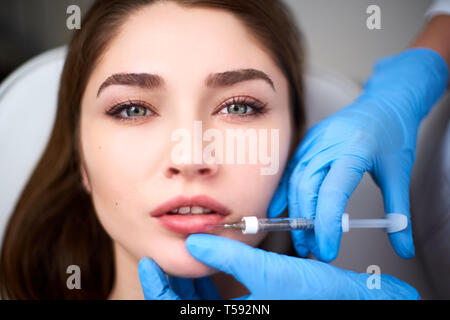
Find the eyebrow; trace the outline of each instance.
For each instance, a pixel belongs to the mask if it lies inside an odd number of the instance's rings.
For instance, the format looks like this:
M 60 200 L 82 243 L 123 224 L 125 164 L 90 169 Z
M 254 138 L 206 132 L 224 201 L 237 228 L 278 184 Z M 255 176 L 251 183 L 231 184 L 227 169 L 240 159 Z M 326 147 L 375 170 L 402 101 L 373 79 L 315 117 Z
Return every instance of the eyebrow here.
M 236 70 L 209 74 L 204 84 L 208 87 L 213 88 L 228 87 L 240 82 L 251 80 L 260 79 L 268 83 L 276 92 L 274 84 L 270 77 L 265 73 L 259 70 L 253 69 L 240 69 Z M 141 88 L 152 89 L 163 88 L 165 85 L 164 79 L 160 76 L 156 74 L 142 73 L 118 73 L 110 76 L 100 85 L 97 93 L 97 97 L 99 96 L 102 90 L 111 85 L 121 85 L 136 86 Z

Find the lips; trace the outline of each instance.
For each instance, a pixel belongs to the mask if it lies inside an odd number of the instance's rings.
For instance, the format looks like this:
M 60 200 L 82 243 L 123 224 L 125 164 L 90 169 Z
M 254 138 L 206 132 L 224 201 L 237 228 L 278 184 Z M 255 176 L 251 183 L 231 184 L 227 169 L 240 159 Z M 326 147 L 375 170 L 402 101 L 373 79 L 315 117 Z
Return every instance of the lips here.
M 227 215 L 231 213 L 229 209 L 215 200 L 205 195 L 200 195 L 192 197 L 188 197 L 180 195 L 171 199 L 168 201 L 163 203 L 151 211 L 150 215 L 155 218 L 166 228 L 174 232 L 188 234 L 192 233 L 207 232 L 214 230 L 213 224 L 223 224 Z M 174 210 L 183 207 L 202 207 L 211 211 L 210 213 L 196 214 L 184 214 L 172 213 Z

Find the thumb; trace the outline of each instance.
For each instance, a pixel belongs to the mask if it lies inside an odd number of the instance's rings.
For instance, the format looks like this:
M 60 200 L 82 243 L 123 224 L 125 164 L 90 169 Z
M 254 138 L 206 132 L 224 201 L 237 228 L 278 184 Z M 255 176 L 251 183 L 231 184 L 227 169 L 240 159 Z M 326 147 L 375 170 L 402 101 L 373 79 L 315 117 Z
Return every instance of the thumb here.
M 389 164 L 383 164 L 383 169 L 384 169 L 378 182 L 382 191 L 384 201 L 385 213 L 400 213 L 405 215 L 408 220 L 408 225 L 406 229 L 388 235 L 392 246 L 396 253 L 402 258 L 407 259 L 414 257 L 415 251 L 413 240 L 410 213 L 409 187 L 410 175 L 410 169 L 406 168 L 404 162 L 403 165 Z
M 342 233 L 342 216 L 347 205 L 349 199 L 361 180 L 365 172 L 368 168 L 367 162 L 361 157 L 354 157 L 346 156 L 334 161 L 320 188 L 317 203 L 315 223 L 315 236 L 319 251 L 317 258 L 325 262 L 329 262 L 333 260 L 337 257 Z
M 282 178 L 274 195 L 271 201 L 268 211 L 268 217 L 271 218 L 279 216 L 288 206 L 288 189 L 289 181 L 291 181 L 291 176 L 296 168 L 301 165 L 302 159 L 306 153 L 310 150 L 316 138 L 318 130 L 321 127 L 317 125 L 310 129 L 306 135 L 303 139 L 301 143 L 297 148 L 294 154 L 288 162 L 284 171 Z
M 247 287 L 250 292 L 255 289 L 258 284 L 266 278 L 265 267 L 267 260 L 265 257 L 266 252 L 235 240 L 208 234 L 191 234 L 186 241 L 186 248 L 191 255 L 198 260 L 211 267 L 231 275 L 237 280 Z
M 142 258 L 139 263 L 138 270 L 139 276 L 145 299 L 148 300 L 180 300 L 180 297 L 177 296 L 174 291 L 171 290 L 169 283 L 166 277 L 159 266 L 151 259 L 147 258 Z
M 271 201 L 268 211 L 268 217 L 273 218 L 279 216 L 286 208 L 288 204 L 288 184 L 290 180 L 291 175 L 296 166 L 297 162 L 297 157 L 294 156 L 289 162 L 286 167 L 281 180 Z

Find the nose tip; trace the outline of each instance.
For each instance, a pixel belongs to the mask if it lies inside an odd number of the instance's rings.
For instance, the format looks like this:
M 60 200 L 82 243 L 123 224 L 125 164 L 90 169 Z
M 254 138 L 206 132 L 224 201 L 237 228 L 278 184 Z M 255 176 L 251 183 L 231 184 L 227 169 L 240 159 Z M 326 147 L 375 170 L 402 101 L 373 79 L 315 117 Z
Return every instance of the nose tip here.
M 188 164 L 186 165 L 169 166 L 166 171 L 166 176 L 169 178 L 180 176 L 192 177 L 199 176 L 210 176 L 214 175 L 217 171 L 217 165 L 211 164 L 213 165 L 207 164 Z

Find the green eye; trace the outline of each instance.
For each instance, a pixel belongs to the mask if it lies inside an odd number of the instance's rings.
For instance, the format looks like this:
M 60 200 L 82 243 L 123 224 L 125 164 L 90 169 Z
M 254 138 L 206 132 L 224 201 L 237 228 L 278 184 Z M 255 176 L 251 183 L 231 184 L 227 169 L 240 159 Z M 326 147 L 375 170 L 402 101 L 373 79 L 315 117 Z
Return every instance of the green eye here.
M 125 111 L 127 117 L 134 117 L 145 116 L 146 114 L 147 108 L 140 106 L 131 106 L 126 108 L 122 111 Z
M 151 107 L 147 106 L 146 102 L 138 101 L 127 101 L 129 102 L 122 103 L 114 106 L 105 112 L 108 115 L 118 119 L 118 120 L 129 121 L 142 120 L 150 116 L 157 116 L 157 113 L 153 111 Z
M 233 105 L 229 105 L 227 108 L 228 113 L 233 114 L 244 114 L 248 111 L 247 110 L 249 107 L 245 105 L 235 104 L 231 104 Z

